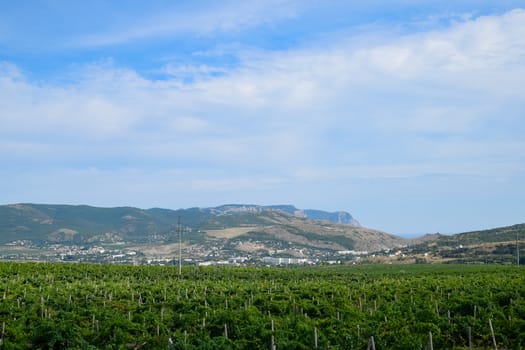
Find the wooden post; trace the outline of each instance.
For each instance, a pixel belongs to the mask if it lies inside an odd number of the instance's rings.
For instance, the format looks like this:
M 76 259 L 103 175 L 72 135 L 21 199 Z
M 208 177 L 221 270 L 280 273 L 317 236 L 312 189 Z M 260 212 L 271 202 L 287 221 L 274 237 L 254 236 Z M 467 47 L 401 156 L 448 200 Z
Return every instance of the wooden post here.
M 491 320 L 489 318 L 489 325 L 491 333 L 493 344 L 494 350 L 497 350 L 497 345 L 494 332 Z
M 275 350 L 276 348 L 275 344 L 274 329 L 275 331 L 274 325 L 274 321 L 272 318 L 271 323 L 271 333 L 272 331 L 271 338 L 271 350 Z
M 433 350 L 433 343 L 432 336 L 432 332 L 429 332 L 429 342 L 430 350 Z
M 367 350 L 376 350 L 375 345 L 374 337 L 372 335 L 369 339 Z
M 471 327 L 468 327 L 468 344 L 469 350 L 472 350 L 472 340 Z
M 5 331 L 5 320 L 2 324 L 2 328 L 0 340 L 0 346 L 3 346 Z

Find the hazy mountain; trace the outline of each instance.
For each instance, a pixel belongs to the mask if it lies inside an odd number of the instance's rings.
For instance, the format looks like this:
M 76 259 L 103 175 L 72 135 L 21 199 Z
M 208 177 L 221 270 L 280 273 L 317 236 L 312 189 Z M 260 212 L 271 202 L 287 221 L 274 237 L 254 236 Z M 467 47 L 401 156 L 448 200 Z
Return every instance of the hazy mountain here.
M 314 220 L 323 220 L 342 224 L 346 224 L 354 226 L 361 226 L 359 222 L 355 219 L 347 212 L 341 211 L 333 212 L 311 209 L 299 209 L 292 205 L 275 205 L 265 206 L 240 204 L 233 204 L 231 205 L 225 205 L 213 208 L 210 208 L 212 212 L 217 213 L 249 212 L 259 212 L 265 210 L 279 210 L 298 217 L 311 219 Z
M 516 263 L 518 245 L 522 251 L 525 247 L 525 224 L 493 229 L 449 235 L 433 234 L 410 240 L 359 226 L 349 213 L 341 212 L 330 213 L 318 210 L 302 210 L 290 205 L 263 206 L 240 204 L 232 204 L 209 208 L 194 208 L 174 210 L 155 208 L 147 210 L 129 207 L 103 208 L 80 205 L 15 204 L 0 206 L 0 256 L 18 259 L 32 258 L 45 259 L 52 256 L 73 254 L 77 257 L 87 253 L 91 247 L 106 248 L 124 252 L 135 252 L 142 257 L 154 257 L 173 258 L 178 255 L 180 233 L 185 257 L 198 261 L 229 258 L 240 256 L 262 257 L 267 256 L 311 258 L 324 260 L 337 258 L 347 253 L 360 254 L 384 251 L 374 255 L 379 259 L 404 262 Z M 180 230 L 176 229 L 180 218 Z
M 402 246 L 407 240 L 386 233 L 361 227 L 351 215 L 343 212 L 331 213 L 315 210 L 303 210 L 287 206 L 227 205 L 211 208 L 195 208 L 174 210 L 155 208 L 147 210 L 129 207 L 103 208 L 80 205 L 15 204 L 0 206 L 0 244 L 5 244 L 15 241 L 27 240 L 32 242 L 70 244 L 99 244 L 120 242 L 129 245 L 147 244 L 151 246 L 168 245 L 178 241 L 177 224 L 180 217 L 182 227 L 184 244 L 196 251 L 205 251 L 213 249 L 243 253 L 279 253 L 292 256 L 314 255 L 323 252 L 333 252 L 353 250 L 360 251 L 372 251 Z

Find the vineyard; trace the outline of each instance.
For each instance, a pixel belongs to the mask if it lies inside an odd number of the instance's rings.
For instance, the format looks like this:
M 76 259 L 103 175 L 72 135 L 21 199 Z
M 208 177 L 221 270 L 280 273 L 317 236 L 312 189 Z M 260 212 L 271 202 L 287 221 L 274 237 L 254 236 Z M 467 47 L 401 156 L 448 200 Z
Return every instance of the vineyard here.
M 525 275 L 520 268 L 508 266 L 378 266 L 295 268 L 256 268 L 184 267 L 181 275 L 176 267 L 159 267 L 80 264 L 21 263 L 0 263 L 0 349 L 310 349 L 404 349 L 525 349 Z

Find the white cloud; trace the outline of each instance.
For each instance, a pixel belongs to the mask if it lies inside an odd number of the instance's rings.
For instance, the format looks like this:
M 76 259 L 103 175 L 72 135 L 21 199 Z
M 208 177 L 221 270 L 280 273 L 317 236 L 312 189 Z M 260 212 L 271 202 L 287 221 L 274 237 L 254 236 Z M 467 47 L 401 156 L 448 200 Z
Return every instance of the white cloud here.
M 502 129 L 497 137 L 491 135 L 499 120 L 523 130 L 522 116 L 525 93 L 521 87 L 525 72 L 525 10 L 515 10 L 499 16 L 487 16 L 455 24 L 446 29 L 391 38 L 388 42 L 352 45 L 352 40 L 339 42 L 338 46 L 317 44 L 286 52 L 240 51 L 241 64 L 235 68 L 218 68 L 222 74 L 213 77 L 214 66 L 167 66 L 175 75 L 163 80 L 151 80 L 130 69 L 119 68 L 112 62 L 99 62 L 75 68 L 76 80 L 64 86 L 30 82 L 15 66 L 4 63 L 0 72 L 1 135 L 6 141 L 0 157 L 17 147 L 22 159 L 32 159 L 34 149 L 43 145 L 70 161 L 75 157 L 91 162 L 113 163 L 116 168 L 124 160 L 139 167 L 144 162 L 155 162 L 152 166 L 202 164 L 204 174 L 208 167 L 230 167 L 246 174 L 263 169 L 279 178 L 300 178 L 304 169 L 327 168 L 319 173 L 329 180 L 332 173 L 393 176 L 417 176 L 428 172 L 481 174 L 489 169 L 494 159 L 504 159 L 509 152 L 524 155 L 512 130 Z M 194 74 L 207 77 L 187 83 L 177 78 L 177 74 Z M 481 160 L 468 169 L 457 164 L 469 164 L 475 156 Z M 110 37 L 110 41 L 130 40 L 138 35 L 132 34 L 122 39 Z M 200 184 L 211 184 L 215 181 L 201 176 Z M 217 27 L 234 11 L 210 25 Z M 73 139 L 78 152 L 67 152 Z M 144 35 L 153 35 L 164 31 L 146 30 Z M 244 182 L 247 186 L 261 184 L 258 180 Z M 481 144 L 488 153 L 479 153 Z M 242 24 L 236 23 L 226 25 L 233 28 Z M 439 141 L 431 140 L 437 134 Z
M 134 41 L 184 35 L 211 36 L 219 33 L 237 32 L 262 25 L 269 25 L 274 22 L 295 17 L 297 10 L 297 5 L 294 1 L 280 0 L 262 1 L 256 0 L 248 1 L 228 1 L 217 6 L 211 6 L 205 10 L 188 8 L 184 9 L 174 7 L 166 9 L 163 14 L 150 16 L 138 21 L 127 22 L 114 30 L 100 34 L 94 34 L 75 39 L 70 45 L 86 47 L 97 47 L 124 44 Z
M 292 49 L 269 51 L 245 47 L 235 43 L 189 63 L 181 59 L 161 60 L 153 74 L 165 76 L 156 80 L 108 59 L 70 68 L 52 82 L 33 80 L 14 64 L 0 63 L 0 193 L 2 202 L 26 201 L 174 207 L 211 205 L 229 202 L 287 203 L 331 209 L 356 209 L 355 216 L 369 226 L 397 231 L 390 223 L 404 220 L 392 216 L 411 215 L 404 227 L 412 225 L 415 217 L 433 216 L 425 221 L 443 222 L 439 215 L 471 215 L 463 221 L 492 217 L 493 203 L 507 203 L 497 208 L 509 219 L 522 216 L 525 145 L 523 141 L 525 102 L 525 11 L 520 9 L 498 15 L 466 17 L 424 26 L 431 29 L 409 34 L 393 29 L 386 35 L 371 32 L 365 27 L 352 37 L 355 28 L 337 33 Z M 230 33 L 294 16 L 294 4 L 282 3 L 289 9 L 280 15 L 281 3 L 243 3 L 244 8 L 226 7 L 222 12 L 201 14 L 201 22 L 167 23 L 184 15 L 167 13 L 165 18 L 146 17 L 139 23 L 119 20 L 108 34 L 93 36 L 79 45 L 103 46 L 178 35 L 212 36 L 219 31 Z M 214 64 L 214 55 L 234 56 L 235 64 Z

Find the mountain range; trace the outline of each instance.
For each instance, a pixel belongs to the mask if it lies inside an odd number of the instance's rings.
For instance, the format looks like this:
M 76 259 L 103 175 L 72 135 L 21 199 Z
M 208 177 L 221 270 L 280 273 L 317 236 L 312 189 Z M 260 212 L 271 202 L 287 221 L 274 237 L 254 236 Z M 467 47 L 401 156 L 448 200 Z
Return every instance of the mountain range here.
M 117 236 L 122 239 L 144 241 L 160 234 L 165 234 L 173 230 L 180 219 L 185 227 L 191 231 L 243 226 L 257 227 L 265 223 L 264 218 L 273 213 L 287 214 L 292 218 L 311 220 L 319 226 L 321 221 L 352 226 L 357 228 L 362 226 L 347 212 L 330 212 L 309 209 L 303 210 L 290 205 L 258 206 L 260 205 L 232 204 L 209 208 L 195 208 L 174 210 L 155 208 L 146 210 L 132 207 L 126 207 L 104 208 L 81 205 L 16 204 L 0 206 L 0 244 L 19 239 L 38 240 L 42 241 L 67 240 L 78 242 L 92 241 L 102 237 Z
M 266 206 L 243 204 L 231 204 L 208 208 L 194 208 L 173 210 L 160 208 L 144 209 L 128 207 L 103 208 L 84 205 L 14 204 L 0 206 L 0 258 L 49 260 L 57 257 L 83 261 L 108 261 L 109 257 L 133 255 L 132 262 L 142 263 L 136 257 L 149 260 L 153 258 L 176 259 L 181 248 L 185 260 L 202 261 L 229 259 L 242 256 L 252 258 L 275 257 L 305 259 L 320 261 L 372 257 L 367 261 L 409 262 L 441 263 L 445 262 L 512 263 L 519 260 L 518 253 L 522 248 L 521 240 L 525 233 L 525 224 L 487 230 L 450 235 L 432 234 L 414 239 L 407 239 L 383 232 L 363 227 L 350 213 L 297 208 L 291 205 L 274 205 Z
M 406 245 L 404 239 L 390 234 L 362 227 L 349 213 L 302 209 L 289 205 L 261 206 L 257 205 L 233 204 L 209 208 L 194 208 L 174 210 L 157 208 L 143 209 L 128 207 L 104 208 L 82 205 L 14 204 L 0 206 L 0 245 L 14 246 L 19 248 L 36 247 L 41 251 L 53 246 L 94 246 L 113 247 L 117 245 L 144 255 L 152 256 L 173 257 L 178 254 L 179 233 L 184 252 L 193 259 L 217 259 L 236 256 L 275 256 L 299 258 L 324 258 L 348 251 L 373 251 Z

